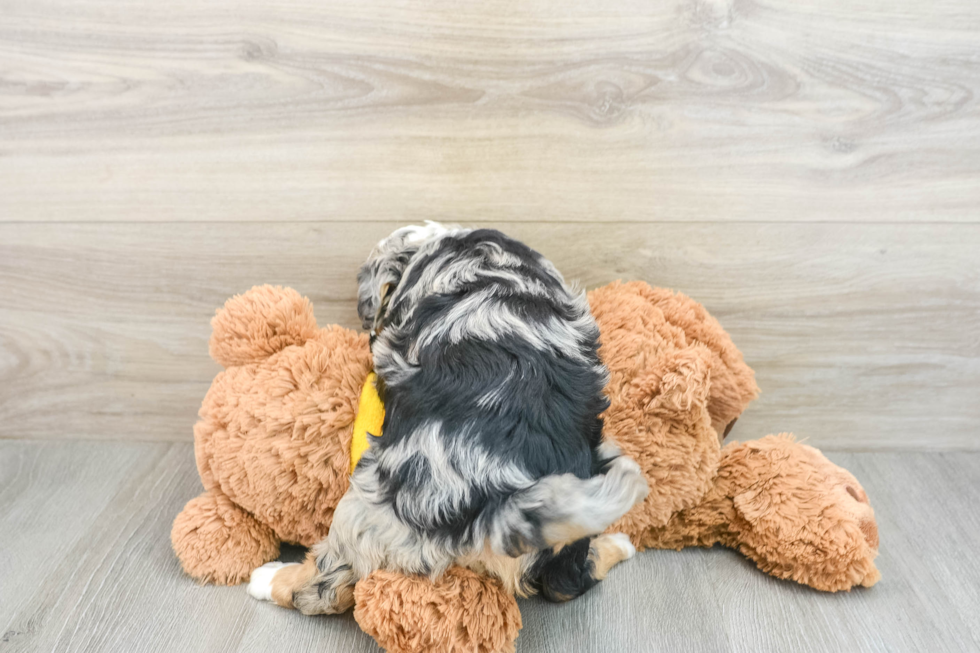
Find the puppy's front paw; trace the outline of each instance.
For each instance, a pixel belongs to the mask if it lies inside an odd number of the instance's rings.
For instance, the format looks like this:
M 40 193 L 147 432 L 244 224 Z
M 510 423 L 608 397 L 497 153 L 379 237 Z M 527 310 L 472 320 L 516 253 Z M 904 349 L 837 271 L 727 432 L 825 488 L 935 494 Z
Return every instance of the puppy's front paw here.
M 274 561 L 261 566 L 252 571 L 247 590 L 248 594 L 256 599 L 266 601 L 272 601 L 272 582 L 275 575 L 278 571 L 284 567 L 299 564 L 297 563 L 285 563 Z

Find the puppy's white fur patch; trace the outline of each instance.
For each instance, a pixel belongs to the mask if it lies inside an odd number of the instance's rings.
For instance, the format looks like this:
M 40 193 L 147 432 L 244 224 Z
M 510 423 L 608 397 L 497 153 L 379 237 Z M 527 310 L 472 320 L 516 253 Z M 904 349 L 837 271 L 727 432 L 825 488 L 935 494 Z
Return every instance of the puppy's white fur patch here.
M 624 559 L 630 559 L 635 555 L 636 551 L 628 536 L 622 533 L 613 533 L 606 536 L 610 541 L 614 541 L 623 553 Z
M 430 220 L 426 220 L 424 226 L 412 225 L 404 227 L 395 231 L 392 235 L 396 237 L 402 237 L 407 244 L 421 244 L 433 238 L 443 235 L 449 231 L 447 227 L 435 221 Z
M 252 571 L 247 589 L 248 594 L 256 599 L 266 601 L 272 601 L 272 582 L 275 575 L 283 567 L 295 565 L 300 563 L 286 563 L 276 561 L 267 563 Z

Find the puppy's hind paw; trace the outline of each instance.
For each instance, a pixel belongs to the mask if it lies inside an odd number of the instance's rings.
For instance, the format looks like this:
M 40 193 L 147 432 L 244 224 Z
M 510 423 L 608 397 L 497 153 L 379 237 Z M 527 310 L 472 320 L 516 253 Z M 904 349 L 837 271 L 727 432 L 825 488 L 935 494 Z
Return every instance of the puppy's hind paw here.
M 261 566 L 252 571 L 247 589 L 248 594 L 256 599 L 266 601 L 272 601 L 272 584 L 275 574 L 284 567 L 299 564 L 297 563 L 285 563 L 274 561 Z
M 614 533 L 606 535 L 609 540 L 619 547 L 623 560 L 632 558 L 636 552 L 635 548 L 628 536 L 623 533 Z
M 624 533 L 601 534 L 592 540 L 589 557 L 594 567 L 593 575 L 598 580 L 602 580 L 613 566 L 631 558 L 635 555 L 636 549 Z

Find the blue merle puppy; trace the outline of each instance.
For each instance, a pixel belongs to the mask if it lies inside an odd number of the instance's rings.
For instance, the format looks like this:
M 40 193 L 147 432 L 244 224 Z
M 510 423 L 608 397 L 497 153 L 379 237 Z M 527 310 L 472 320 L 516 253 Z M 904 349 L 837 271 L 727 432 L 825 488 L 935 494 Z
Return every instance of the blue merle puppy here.
M 555 267 L 537 252 L 495 230 L 450 228 L 433 223 L 397 230 L 377 245 L 359 273 L 359 314 L 365 328 L 371 330 L 372 352 L 386 411 L 382 437 L 374 438 L 351 478 L 349 490 L 338 504 L 328 538 L 314 547 L 305 564 L 278 572 L 282 563 L 271 563 L 253 573 L 249 593 L 311 614 L 343 612 L 352 606 L 354 582 L 379 568 L 436 578 L 454 563 L 498 577 L 510 592 L 524 596 L 540 591 L 547 599 L 564 602 L 585 592 L 634 551 L 625 535 L 599 535 L 645 496 L 649 489 L 636 463 L 602 440 L 602 412 L 610 405 L 603 392 L 608 375 L 597 354 L 599 332 L 584 294 L 568 287 Z

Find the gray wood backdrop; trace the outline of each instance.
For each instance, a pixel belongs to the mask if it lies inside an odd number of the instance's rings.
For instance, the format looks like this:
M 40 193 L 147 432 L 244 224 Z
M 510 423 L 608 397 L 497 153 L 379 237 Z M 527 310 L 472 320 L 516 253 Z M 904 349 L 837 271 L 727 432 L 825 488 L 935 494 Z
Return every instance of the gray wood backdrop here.
M 763 395 L 739 423 L 736 435 L 744 440 L 784 429 L 836 449 L 976 449 L 980 440 L 980 5 L 960 0 L 929 2 L 866 0 L 486 1 L 475 3 L 402 0 L 214 0 L 208 1 L 0 0 L 0 437 L 189 441 L 198 404 L 218 367 L 207 358 L 208 319 L 225 298 L 258 283 L 290 284 L 314 300 L 319 320 L 354 326 L 354 272 L 373 242 L 398 225 L 429 218 L 500 227 L 549 255 L 569 277 L 591 287 L 622 277 L 676 288 L 702 301 L 728 328 L 757 372 Z

